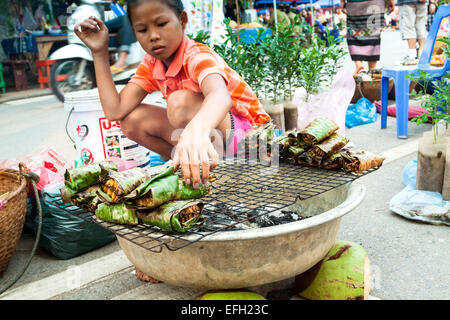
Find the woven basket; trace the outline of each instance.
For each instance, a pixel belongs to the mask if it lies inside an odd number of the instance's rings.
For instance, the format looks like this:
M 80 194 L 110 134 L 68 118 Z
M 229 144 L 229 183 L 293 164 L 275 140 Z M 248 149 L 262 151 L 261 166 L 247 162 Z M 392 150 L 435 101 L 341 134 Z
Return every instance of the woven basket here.
M 9 192 L 9 193 L 6 199 L 7 203 L 0 210 L 0 273 L 5 271 L 15 251 L 16 247 L 21 235 L 24 224 L 27 208 L 27 193 L 28 191 L 26 178 L 20 172 L 27 172 L 26 168 L 23 164 L 19 165 L 20 170 L 6 169 L 0 169 L 0 195 L 2 195 Z
M 353 99 L 352 97 L 351 103 L 356 103 L 361 97 L 361 91 L 365 98 L 372 102 L 376 101 L 381 100 L 381 79 L 374 79 L 370 81 L 361 81 L 360 83 L 356 82 L 356 84 Z M 388 94 L 393 90 L 394 84 L 393 80 L 390 78 L 388 88 Z

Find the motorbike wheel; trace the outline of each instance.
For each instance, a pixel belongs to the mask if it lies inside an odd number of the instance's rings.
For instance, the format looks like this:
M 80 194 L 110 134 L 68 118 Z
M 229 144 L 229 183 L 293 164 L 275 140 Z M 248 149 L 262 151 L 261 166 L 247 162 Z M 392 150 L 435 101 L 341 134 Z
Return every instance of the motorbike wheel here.
M 82 59 L 70 59 L 66 60 L 60 60 L 51 66 L 50 84 L 51 82 L 52 91 L 61 102 L 64 102 L 64 94 L 70 92 L 91 89 L 95 87 L 95 76 L 93 70 L 92 62 L 88 62 L 82 75 L 80 84 L 75 84 L 75 79 L 81 63 Z

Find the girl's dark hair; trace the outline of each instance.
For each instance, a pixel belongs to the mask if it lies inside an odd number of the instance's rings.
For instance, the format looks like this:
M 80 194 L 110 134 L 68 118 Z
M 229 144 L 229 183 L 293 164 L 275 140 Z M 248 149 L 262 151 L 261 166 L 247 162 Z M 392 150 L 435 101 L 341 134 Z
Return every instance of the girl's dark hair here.
M 184 7 L 182 1 L 180 0 L 152 0 L 154 1 L 158 1 L 165 4 L 172 9 L 177 16 L 180 16 L 183 11 L 184 11 Z M 133 8 L 149 0 L 128 0 L 127 3 L 127 14 L 130 21 L 131 21 L 131 18 L 130 13 Z

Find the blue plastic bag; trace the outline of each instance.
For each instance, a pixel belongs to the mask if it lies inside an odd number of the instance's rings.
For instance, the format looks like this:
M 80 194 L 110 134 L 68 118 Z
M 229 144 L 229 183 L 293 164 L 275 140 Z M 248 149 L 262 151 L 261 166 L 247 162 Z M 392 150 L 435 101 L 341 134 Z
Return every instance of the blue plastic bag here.
M 417 165 L 417 159 L 413 159 L 405 166 L 402 172 L 402 182 L 403 182 L 405 186 L 409 186 L 413 189 L 416 189 L 416 185 Z
M 362 97 L 354 104 L 349 106 L 346 113 L 346 117 L 345 124 L 346 122 L 346 127 L 351 128 L 360 125 L 372 123 L 376 121 L 377 117 L 377 110 L 375 104 L 371 102 L 366 98 Z
M 162 156 L 152 151 L 150 151 L 150 165 L 151 167 L 164 164 L 164 163 L 168 161 L 168 159 L 166 159 Z

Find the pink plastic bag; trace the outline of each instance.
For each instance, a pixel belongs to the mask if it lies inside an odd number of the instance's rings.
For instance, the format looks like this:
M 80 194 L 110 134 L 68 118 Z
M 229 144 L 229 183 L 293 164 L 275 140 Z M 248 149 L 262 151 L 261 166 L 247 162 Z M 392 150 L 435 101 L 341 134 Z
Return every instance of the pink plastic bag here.
M 415 117 L 422 115 L 424 113 L 428 113 L 428 111 L 421 107 L 417 105 L 409 105 L 408 110 L 408 120 L 410 120 Z M 387 107 L 387 115 L 389 116 L 396 117 L 396 105 L 392 105 Z M 378 113 L 381 113 L 381 101 L 374 101 Z M 430 123 L 432 119 L 429 115 L 429 118 Z
M 120 158 L 112 157 L 110 158 L 108 158 L 105 160 L 114 162 L 117 164 L 118 170 L 119 172 L 137 167 L 137 165 L 136 161 L 132 160 L 124 160 Z
M 355 88 L 355 81 L 351 72 L 347 69 L 341 67 L 338 71 L 331 85 L 327 90 L 315 95 L 309 95 L 308 101 L 305 101 L 307 97 L 306 90 L 302 87 L 297 88 L 295 91 L 292 103 L 297 106 L 298 112 L 298 116 L 297 129 L 299 130 L 304 128 L 315 119 L 319 117 L 325 117 L 334 121 L 339 127 L 338 133 L 345 135 L 345 121 L 346 111 L 354 94 Z
M 40 179 L 39 183 L 36 186 L 38 190 L 42 190 L 46 186 L 58 182 L 64 181 L 64 174 L 65 170 L 71 168 L 71 166 L 66 159 L 53 149 L 52 148 L 44 147 L 36 150 L 31 153 L 32 155 L 21 158 L 13 159 L 6 159 L 0 163 L 0 168 L 4 168 L 17 169 L 20 162 L 23 162 L 26 166 L 28 170 L 39 175 Z

